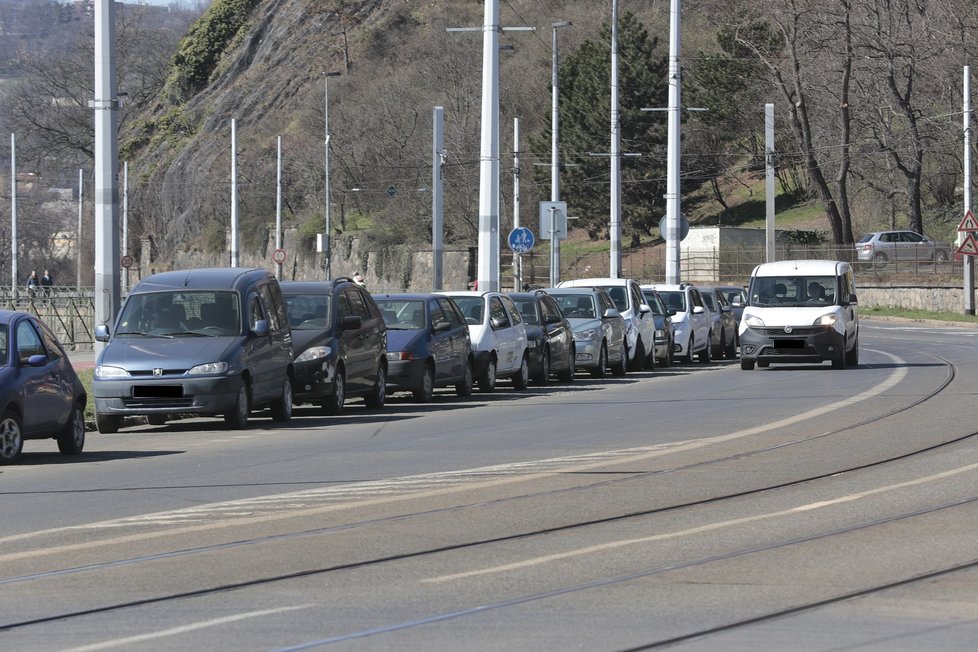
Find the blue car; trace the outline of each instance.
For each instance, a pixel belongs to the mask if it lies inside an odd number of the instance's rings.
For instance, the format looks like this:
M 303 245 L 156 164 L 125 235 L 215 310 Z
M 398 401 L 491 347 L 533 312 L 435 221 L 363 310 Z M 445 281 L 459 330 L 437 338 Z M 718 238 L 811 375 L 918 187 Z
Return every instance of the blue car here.
M 463 315 L 453 300 L 449 296 L 430 294 L 383 294 L 374 296 L 387 327 L 388 391 L 409 390 L 417 402 L 431 402 L 435 387 L 454 385 L 457 396 L 470 396 L 473 388 L 473 356 L 468 328 Z
M 15 461 L 21 453 L 25 439 L 56 438 L 60 452 L 67 455 L 81 454 L 85 441 L 84 411 L 87 399 L 85 391 L 62 347 L 50 329 L 36 317 L 26 312 L 0 310 L 0 414 L 0 464 L 9 464 Z

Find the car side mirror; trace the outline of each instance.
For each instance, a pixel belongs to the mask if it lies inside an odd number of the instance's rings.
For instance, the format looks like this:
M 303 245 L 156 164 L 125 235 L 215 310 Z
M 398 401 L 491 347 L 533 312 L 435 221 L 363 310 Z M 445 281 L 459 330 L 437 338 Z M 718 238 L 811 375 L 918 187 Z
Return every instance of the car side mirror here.
M 255 320 L 252 330 L 253 334 L 260 337 L 267 336 L 270 331 L 270 325 L 268 320 L 261 319 L 256 321 Z
M 742 302 L 738 301 L 735 301 L 730 304 L 734 307 L 737 308 L 738 308 L 743 306 Z
M 548 315 L 545 320 L 545 323 L 549 324 L 556 323 L 560 323 L 563 318 L 558 315 Z
M 705 312 L 704 308 L 701 306 L 694 306 L 692 310 L 693 315 L 694 314 L 701 314 Z
M 673 308 L 669 308 L 667 312 L 670 317 L 674 316 L 676 315 L 678 311 L 677 310 Z
M 103 342 L 108 342 L 110 338 L 110 330 L 106 324 L 98 324 L 95 328 L 94 336 L 96 341 Z
M 858 302 L 856 294 L 852 293 L 848 295 L 848 302 L 850 305 L 853 304 L 858 304 Z
M 362 317 L 355 315 L 351 315 L 343 318 L 340 325 L 343 330 L 351 329 L 356 330 L 362 328 Z
M 490 318 L 490 326 L 494 329 L 498 329 L 502 328 L 506 326 L 506 322 L 502 319 L 498 317 Z
M 26 360 L 26 365 L 32 367 L 40 367 L 45 365 L 48 361 L 48 356 L 45 354 L 36 354 L 29 356 Z
M 602 316 L 603 319 L 611 319 L 615 318 L 620 317 L 620 312 L 616 309 L 610 308 L 606 309 Z
M 640 314 L 646 314 L 650 312 L 652 312 L 652 310 L 650 306 L 646 304 L 642 304 L 639 306 L 639 310 Z
M 435 332 L 440 332 L 447 331 L 451 329 L 451 323 L 444 321 L 440 321 L 433 324 L 432 329 Z

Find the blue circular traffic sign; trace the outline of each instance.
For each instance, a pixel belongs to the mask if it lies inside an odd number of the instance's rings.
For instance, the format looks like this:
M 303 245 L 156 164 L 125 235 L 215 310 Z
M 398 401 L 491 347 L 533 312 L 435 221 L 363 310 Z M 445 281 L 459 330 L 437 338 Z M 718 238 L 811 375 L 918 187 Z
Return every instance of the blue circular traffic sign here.
M 531 250 L 535 243 L 535 239 L 531 230 L 525 227 L 516 227 L 509 233 L 508 241 L 510 249 L 516 253 L 525 253 Z

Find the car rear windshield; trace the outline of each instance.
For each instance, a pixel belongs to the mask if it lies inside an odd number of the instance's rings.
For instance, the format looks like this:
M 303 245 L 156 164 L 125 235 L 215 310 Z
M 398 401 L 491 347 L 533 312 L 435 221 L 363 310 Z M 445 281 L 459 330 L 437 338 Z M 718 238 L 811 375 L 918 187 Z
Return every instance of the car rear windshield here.
M 424 328 L 426 323 L 425 316 L 424 302 L 420 300 L 390 299 L 376 299 L 388 330 L 419 330 Z
M 467 324 L 476 325 L 483 323 L 484 300 L 481 296 L 452 296 L 453 299 L 463 315 Z
M 296 294 L 286 296 L 285 298 L 291 329 L 296 330 L 320 330 L 329 328 L 331 321 L 332 296 L 327 294 Z
M 130 296 L 123 308 L 116 335 L 124 337 L 151 336 L 180 337 L 241 335 L 241 315 L 237 292 L 229 291 L 199 290 L 180 290 L 134 294 Z
M 861 244 L 866 243 L 873 239 L 874 235 L 875 234 L 869 233 L 871 234 L 866 234 L 861 237 L 857 242 L 857 244 Z
M 668 308 L 677 312 L 686 312 L 686 300 L 685 291 L 679 290 L 680 291 L 660 290 L 659 293 Z
M 550 295 L 557 303 L 563 315 L 569 319 L 579 318 L 596 319 L 597 315 L 593 296 L 589 294 L 559 294 L 555 293 Z
M 779 277 L 756 277 L 751 280 L 750 289 L 750 305 L 760 307 L 805 307 L 836 304 L 837 292 L 836 276 L 781 276 Z
M 513 300 L 525 322 L 532 325 L 540 325 L 542 322 L 537 304 L 534 299 L 518 299 L 514 298 Z

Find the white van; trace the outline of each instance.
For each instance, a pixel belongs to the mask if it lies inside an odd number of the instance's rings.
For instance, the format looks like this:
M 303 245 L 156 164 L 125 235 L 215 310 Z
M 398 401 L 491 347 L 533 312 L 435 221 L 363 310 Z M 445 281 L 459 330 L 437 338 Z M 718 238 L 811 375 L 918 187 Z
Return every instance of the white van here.
M 752 370 L 754 366 L 767 367 L 772 362 L 798 363 L 831 361 L 833 368 L 839 369 L 858 365 L 858 313 L 852 267 L 847 262 L 824 260 L 789 260 L 760 264 L 752 271 L 748 293 L 748 300 L 739 325 L 742 370 Z

